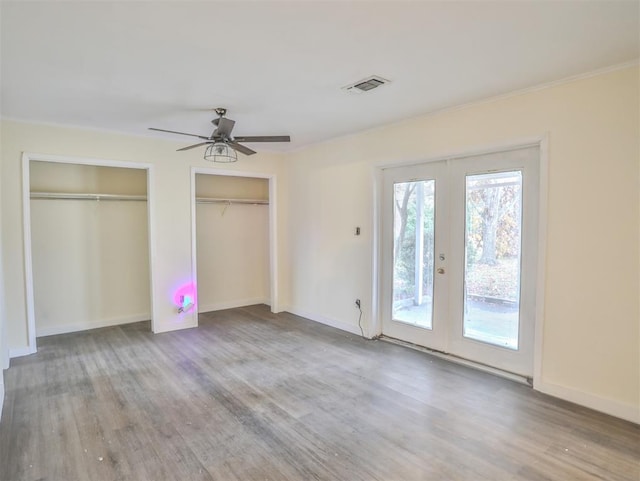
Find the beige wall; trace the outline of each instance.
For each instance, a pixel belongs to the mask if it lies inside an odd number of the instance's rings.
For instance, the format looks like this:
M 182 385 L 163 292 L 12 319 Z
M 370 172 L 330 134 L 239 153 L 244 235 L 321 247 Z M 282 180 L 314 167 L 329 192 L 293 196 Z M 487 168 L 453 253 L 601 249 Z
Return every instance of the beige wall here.
M 150 285 L 146 203 L 142 202 L 80 201 L 58 200 L 31 200 L 31 208 L 33 277 L 36 327 L 37 336 L 47 335 L 150 319 Z
M 217 204 L 196 204 L 196 225 L 198 306 L 199 312 L 204 312 L 246 305 L 270 302 L 269 259 L 269 205 Z M 228 199 L 251 199 L 268 200 L 268 179 L 196 174 L 196 197 Z
M 147 192 L 147 172 L 143 169 L 136 169 L 67 163 L 31 161 L 29 175 L 31 192 L 74 193 L 98 193 L 120 195 L 140 195 L 145 196 Z
M 152 267 L 152 310 L 158 331 L 167 331 L 196 325 L 196 314 L 192 312 L 180 315 L 174 302 L 174 294 L 179 287 L 194 280 L 191 270 L 191 210 L 190 205 L 191 167 L 219 167 L 203 160 L 201 151 L 175 152 L 184 144 L 152 138 L 125 136 L 106 132 L 6 121 L 1 122 L 2 197 L 2 242 L 5 279 L 11 279 L 5 286 L 5 299 L 11 299 L 12 303 L 6 303 L 7 343 L 13 352 L 23 352 L 28 344 L 22 223 L 22 186 L 21 157 L 23 152 L 79 158 L 116 160 L 150 165 L 151 236 L 153 250 Z M 237 170 L 279 176 L 280 156 L 271 154 L 258 154 L 241 160 L 234 165 L 224 164 L 224 170 Z
M 196 196 L 201 197 L 227 199 L 246 199 L 269 200 L 269 183 L 268 179 L 262 178 L 244 177 L 222 175 L 196 174 Z
M 639 194 L 638 185 L 640 158 L 639 133 L 639 84 L 637 66 L 542 89 L 427 116 L 329 142 L 288 155 L 289 197 L 286 203 L 289 222 L 291 285 L 290 309 L 356 332 L 358 318 L 353 299 L 362 298 L 367 325 L 372 311 L 373 174 L 375 165 L 424 160 L 549 134 L 548 223 L 543 337 L 542 342 L 542 375 L 536 386 L 553 394 L 639 421 L 640 366 L 639 351 Z M 363 236 L 353 237 L 354 226 L 362 226 Z

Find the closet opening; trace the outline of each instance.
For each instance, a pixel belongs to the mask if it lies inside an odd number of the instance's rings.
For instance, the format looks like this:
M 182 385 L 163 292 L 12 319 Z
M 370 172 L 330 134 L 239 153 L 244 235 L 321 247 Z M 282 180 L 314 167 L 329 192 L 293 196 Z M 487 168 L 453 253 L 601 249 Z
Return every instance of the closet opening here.
M 149 202 L 148 204 L 150 166 L 146 164 L 61 158 L 24 154 L 23 163 L 25 257 L 29 353 L 36 352 L 36 338 L 39 337 L 149 320 L 152 328 Z
M 192 168 L 193 266 L 198 314 L 208 312 L 257 304 L 268 304 L 273 312 L 277 312 L 276 286 L 275 211 L 274 193 L 276 177 L 238 172 L 221 173 L 217 170 Z

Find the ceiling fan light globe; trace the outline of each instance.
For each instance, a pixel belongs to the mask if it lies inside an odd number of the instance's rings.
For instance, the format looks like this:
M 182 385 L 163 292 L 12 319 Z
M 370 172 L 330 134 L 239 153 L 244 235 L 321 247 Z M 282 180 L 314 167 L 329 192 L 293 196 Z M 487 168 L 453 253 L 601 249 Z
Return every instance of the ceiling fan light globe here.
M 235 150 L 223 142 L 218 142 L 211 144 L 206 148 L 204 156 L 205 160 L 214 162 L 223 163 L 229 163 L 237 161 L 237 154 Z

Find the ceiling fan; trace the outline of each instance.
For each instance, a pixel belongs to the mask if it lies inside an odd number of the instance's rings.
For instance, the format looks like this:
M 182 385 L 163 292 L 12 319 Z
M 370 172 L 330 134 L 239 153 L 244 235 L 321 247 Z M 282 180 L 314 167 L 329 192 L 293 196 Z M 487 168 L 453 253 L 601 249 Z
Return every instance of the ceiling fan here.
M 230 134 L 235 126 L 235 121 L 225 117 L 227 110 L 224 108 L 216 108 L 215 111 L 219 117 L 211 121 L 216 127 L 209 137 L 200 135 L 156 128 L 149 128 L 149 130 L 171 133 L 196 137 L 203 140 L 202 142 L 178 149 L 177 151 L 183 151 L 206 145 L 208 146 L 205 152 L 204 159 L 218 162 L 233 162 L 237 160 L 236 150 L 246 155 L 251 155 L 257 152 L 239 143 L 240 142 L 290 142 L 290 136 L 239 136 L 235 137 Z

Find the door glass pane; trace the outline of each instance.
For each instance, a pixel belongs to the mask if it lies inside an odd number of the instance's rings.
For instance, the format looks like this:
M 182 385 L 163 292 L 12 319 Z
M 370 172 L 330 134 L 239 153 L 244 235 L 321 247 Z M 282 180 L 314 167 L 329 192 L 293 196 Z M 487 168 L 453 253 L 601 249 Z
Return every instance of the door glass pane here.
M 434 234 L 435 180 L 394 183 L 394 246 L 392 319 L 424 328 L 432 329 L 434 263 Z
M 518 346 L 519 322 L 522 213 L 522 171 L 505 172 L 466 176 L 466 211 L 464 305 L 463 335 L 468 338 L 516 350 Z

